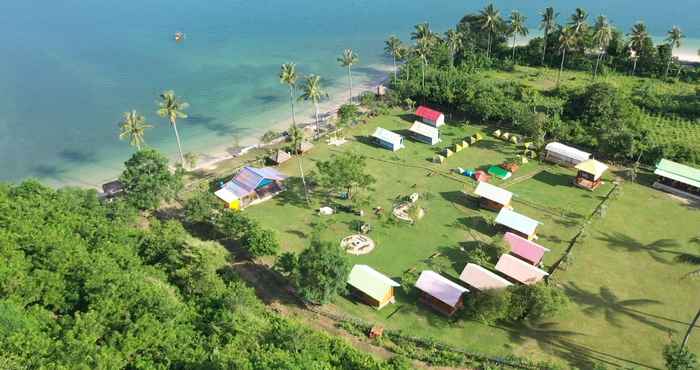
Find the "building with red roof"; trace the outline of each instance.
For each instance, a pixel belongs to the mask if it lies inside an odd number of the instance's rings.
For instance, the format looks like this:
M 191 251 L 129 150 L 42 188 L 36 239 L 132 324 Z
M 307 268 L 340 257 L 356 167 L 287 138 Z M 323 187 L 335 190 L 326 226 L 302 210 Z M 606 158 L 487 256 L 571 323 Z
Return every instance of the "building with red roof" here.
M 438 111 L 429 108 L 425 106 L 419 106 L 417 109 L 415 114 L 422 119 L 423 122 L 437 128 L 445 124 L 444 119 L 445 119 L 444 114 Z

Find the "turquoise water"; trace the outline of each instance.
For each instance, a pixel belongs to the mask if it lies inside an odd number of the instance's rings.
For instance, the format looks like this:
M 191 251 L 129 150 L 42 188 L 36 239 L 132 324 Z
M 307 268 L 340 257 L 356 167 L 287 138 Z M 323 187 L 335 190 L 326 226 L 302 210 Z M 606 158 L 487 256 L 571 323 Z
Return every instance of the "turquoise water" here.
M 486 1 L 353 0 L 340 2 L 263 0 L 254 2 L 230 1 L 161 0 L 29 1 L 3 1 L 0 5 L 0 137 L 0 180 L 15 181 L 32 176 L 54 184 L 96 185 L 116 175 L 132 151 L 128 144 L 117 139 L 119 118 L 124 110 L 137 109 L 155 127 L 146 133 L 147 142 L 171 155 L 175 153 L 174 138 L 167 123 L 154 114 L 158 93 L 171 88 L 191 103 L 190 117 L 179 124 L 185 151 L 205 152 L 262 131 L 287 117 L 287 90 L 277 82 L 279 64 L 295 60 L 301 72 L 321 74 L 335 101 L 346 97 L 344 70 L 337 65 L 336 58 L 346 46 L 358 50 L 362 62 L 356 69 L 357 83 L 380 78 L 389 62 L 382 54 L 383 41 L 392 32 L 406 39 L 412 25 L 427 20 L 440 32 L 455 24 L 464 13 L 483 7 Z M 591 14 L 605 13 L 620 27 L 626 29 L 637 20 L 646 20 L 652 33 L 661 36 L 671 25 L 678 24 L 690 36 L 700 37 L 700 3 L 696 0 L 657 1 L 599 0 L 584 2 Z M 538 10 L 551 3 L 563 14 L 569 14 L 582 1 L 508 1 L 494 2 L 505 14 L 516 7 L 529 16 L 530 27 L 535 28 Z M 186 32 L 187 40 L 177 45 L 171 38 L 175 31 Z

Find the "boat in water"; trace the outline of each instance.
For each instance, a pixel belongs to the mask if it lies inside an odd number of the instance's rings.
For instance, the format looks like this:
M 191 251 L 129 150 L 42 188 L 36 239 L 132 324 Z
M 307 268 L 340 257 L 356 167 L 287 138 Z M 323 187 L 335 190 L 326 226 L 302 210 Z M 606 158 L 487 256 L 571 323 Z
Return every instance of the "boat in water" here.
M 174 36 L 175 41 L 178 42 L 184 41 L 185 37 L 185 34 L 182 32 L 176 32 Z

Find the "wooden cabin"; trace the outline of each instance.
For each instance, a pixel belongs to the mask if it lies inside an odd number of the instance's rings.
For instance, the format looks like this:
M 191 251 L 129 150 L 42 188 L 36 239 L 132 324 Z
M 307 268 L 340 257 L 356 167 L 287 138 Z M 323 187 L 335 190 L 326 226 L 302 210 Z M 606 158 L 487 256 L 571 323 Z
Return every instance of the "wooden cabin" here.
M 656 188 L 683 197 L 700 201 L 700 169 L 698 169 L 665 159 L 662 159 L 656 166 L 654 173 L 657 177 L 657 181 L 652 185 Z
M 415 285 L 420 292 L 420 301 L 434 310 L 447 316 L 451 316 L 463 306 L 463 295 L 470 291 L 433 271 L 426 270 L 422 272 Z
M 575 185 L 582 188 L 590 190 L 594 190 L 602 184 L 602 176 L 608 168 L 608 166 L 594 159 L 590 159 L 577 164 L 575 167 L 578 171 L 577 175 L 574 181 Z
M 540 265 L 545 253 L 550 251 L 549 249 L 542 246 L 533 241 L 524 238 L 508 231 L 504 236 L 504 241 L 510 246 L 510 253 L 535 266 Z
M 273 168 L 258 168 L 246 166 L 230 181 L 224 184 L 222 188 L 215 192 L 216 196 L 226 202 L 227 207 L 236 210 L 241 210 L 248 206 L 255 204 L 270 198 L 283 190 L 283 182 L 288 177 Z
M 395 297 L 394 288 L 401 285 L 393 280 L 366 265 L 355 265 L 350 272 L 347 282 L 350 292 L 362 302 L 378 310 L 391 303 L 395 303 Z
M 502 254 L 495 267 L 495 269 L 510 278 L 520 283 L 527 285 L 531 285 L 540 281 L 549 275 L 547 272 L 520 259 L 508 254 Z
M 591 154 L 557 142 L 551 142 L 545 146 L 545 154 L 544 159 L 547 161 L 569 167 L 575 166 L 582 162 L 591 158 Z
M 429 108 L 425 106 L 419 106 L 417 109 L 415 114 L 421 119 L 423 123 L 427 124 L 436 128 L 438 128 L 445 124 L 445 119 L 444 114 L 438 111 Z
M 528 240 L 532 240 L 537 239 L 536 230 L 540 223 L 539 222 L 528 217 L 513 211 L 507 208 L 502 208 L 496 218 L 495 222 L 505 228 L 509 231 L 522 237 Z
M 474 192 L 475 195 L 479 197 L 479 202 L 481 207 L 495 211 L 499 211 L 504 207 L 512 209 L 511 204 L 511 200 L 514 194 L 506 190 L 490 184 L 487 182 L 479 182 Z
M 124 187 L 122 183 L 118 180 L 114 180 L 106 183 L 102 185 L 103 195 L 105 199 L 111 199 L 116 197 L 124 193 Z
M 496 274 L 476 264 L 468 263 L 465 267 L 460 275 L 460 279 L 471 287 L 479 291 L 485 291 L 495 289 L 503 289 L 514 284 Z

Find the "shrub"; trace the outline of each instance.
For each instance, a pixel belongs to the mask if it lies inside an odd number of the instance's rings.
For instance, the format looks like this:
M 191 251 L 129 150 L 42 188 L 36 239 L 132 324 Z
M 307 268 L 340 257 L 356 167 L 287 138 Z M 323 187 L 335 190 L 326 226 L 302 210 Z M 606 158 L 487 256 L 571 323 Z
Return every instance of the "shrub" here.
M 257 224 L 253 224 L 248 229 L 243 236 L 242 241 L 243 246 L 252 257 L 257 257 L 275 255 L 279 252 L 280 247 L 274 231 L 263 228 Z
M 345 252 L 334 243 L 320 241 L 314 237 L 311 243 L 299 256 L 297 280 L 297 285 L 302 296 L 309 301 L 319 304 L 324 304 L 329 302 L 333 296 L 345 291 L 346 282 L 350 271 L 350 262 Z
M 697 368 L 698 364 L 696 355 L 689 351 L 687 347 L 682 347 L 674 341 L 664 347 L 663 352 L 663 357 L 665 361 L 666 367 L 669 370 L 692 370 Z

